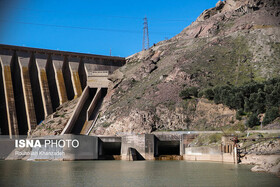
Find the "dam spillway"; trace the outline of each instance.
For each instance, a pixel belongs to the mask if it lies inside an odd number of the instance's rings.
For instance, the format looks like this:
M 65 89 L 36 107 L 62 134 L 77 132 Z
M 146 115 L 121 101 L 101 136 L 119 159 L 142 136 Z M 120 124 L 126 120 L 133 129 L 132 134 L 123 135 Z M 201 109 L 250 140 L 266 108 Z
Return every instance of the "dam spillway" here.
M 4 45 L 0 45 L 0 105 L 1 135 L 29 135 L 36 127 L 41 122 L 49 115 L 56 111 L 56 108 L 62 104 L 75 98 L 80 97 L 85 89 L 104 89 L 108 88 L 103 83 L 107 76 L 115 70 L 125 64 L 125 59 L 120 57 L 107 56 L 68 52 L 42 49 Z M 90 77 L 93 77 L 93 80 L 88 87 Z M 93 113 L 93 108 L 89 112 Z M 96 74 L 93 72 L 101 72 Z

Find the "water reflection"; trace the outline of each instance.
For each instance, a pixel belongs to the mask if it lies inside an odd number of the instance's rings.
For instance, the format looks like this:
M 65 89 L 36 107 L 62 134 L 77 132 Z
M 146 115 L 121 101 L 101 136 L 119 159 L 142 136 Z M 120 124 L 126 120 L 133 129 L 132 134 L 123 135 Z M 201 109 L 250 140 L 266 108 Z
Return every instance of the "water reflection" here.
M 280 184 L 280 179 L 272 175 L 263 173 L 254 173 L 250 171 L 248 166 L 229 164 L 196 162 L 176 161 L 139 161 L 135 162 L 121 161 L 100 161 L 52 162 L 38 162 L 16 161 L 0 161 L 0 186 L 195 186 L 270 186 L 276 186 Z

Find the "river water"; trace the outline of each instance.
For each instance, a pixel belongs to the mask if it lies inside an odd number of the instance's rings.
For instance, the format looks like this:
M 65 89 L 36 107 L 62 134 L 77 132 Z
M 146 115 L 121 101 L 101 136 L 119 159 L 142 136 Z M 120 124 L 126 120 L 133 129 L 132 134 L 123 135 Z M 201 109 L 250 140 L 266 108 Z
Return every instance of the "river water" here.
M 0 161 L 0 186 L 88 186 L 261 186 L 265 187 L 272 186 L 280 186 L 280 179 L 271 174 L 263 173 L 254 173 L 250 171 L 250 166 L 229 164 L 198 162 L 176 161 L 101 161 L 76 161 L 72 162 L 68 161 L 60 162 L 61 161 L 44 162 L 22 161 Z

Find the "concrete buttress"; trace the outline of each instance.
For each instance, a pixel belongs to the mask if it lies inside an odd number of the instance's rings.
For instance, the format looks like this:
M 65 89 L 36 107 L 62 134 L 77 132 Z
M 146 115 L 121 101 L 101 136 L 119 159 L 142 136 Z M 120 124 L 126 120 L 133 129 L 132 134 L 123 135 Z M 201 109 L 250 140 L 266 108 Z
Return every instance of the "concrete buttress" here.
M 35 54 L 35 57 L 36 65 L 38 69 L 38 74 L 41 93 L 43 105 L 44 113 L 45 117 L 50 114 L 54 112 L 53 111 L 51 99 L 49 87 L 46 70 L 48 55 L 44 54 Z
M 36 128 L 37 122 L 34 103 L 32 90 L 30 78 L 29 69 L 29 65 L 31 62 L 31 53 L 19 52 L 17 52 L 17 59 L 19 66 L 22 85 L 23 95 L 25 107 L 26 116 L 28 128 L 28 134 L 30 134 L 32 130 Z
M 70 71 L 72 79 L 71 78 L 74 91 L 74 96 L 75 94 L 74 98 L 75 98 L 79 97 L 82 93 L 82 88 L 80 79 L 79 74 L 79 69 L 80 59 L 78 58 L 69 58 L 69 63 Z
M 4 127 L 5 128 L 1 127 L 1 134 L 9 135 L 17 135 L 19 134 L 18 130 L 18 126 L 16 110 L 15 103 L 13 85 L 12 80 L 11 69 L 10 67 L 13 55 L 14 54 L 10 51 L 5 50 L 1 50 L 0 62 L 1 64 L 1 79 L 2 91 L 1 96 L 2 94 L 1 100 L 1 104 L 2 108 L 1 113 L 3 117 L 3 122 L 1 119 L 1 125 L 2 123 Z M 7 130 L 7 126 L 8 124 L 8 128 Z
M 56 82 L 59 98 L 59 103 L 60 105 L 67 101 L 68 101 L 67 92 L 65 85 L 65 83 L 62 68 L 63 70 L 64 57 L 62 56 L 55 55 L 53 56 L 52 57 L 52 62 L 54 69 Z

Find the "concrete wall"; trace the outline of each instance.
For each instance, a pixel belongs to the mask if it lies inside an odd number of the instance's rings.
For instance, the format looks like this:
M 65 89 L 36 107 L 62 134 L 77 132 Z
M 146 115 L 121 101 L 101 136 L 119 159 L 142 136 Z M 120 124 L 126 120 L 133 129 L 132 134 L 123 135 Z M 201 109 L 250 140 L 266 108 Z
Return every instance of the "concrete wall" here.
M 92 88 L 108 88 L 109 82 L 108 78 L 109 72 L 110 71 L 93 71 L 89 73 L 88 72 L 87 81 L 87 85 Z
M 86 87 L 83 92 L 80 98 L 78 103 L 77 104 L 71 117 L 67 123 L 61 134 L 66 134 L 71 133 L 71 129 L 72 130 L 74 125 L 78 118 L 83 107 L 89 96 L 90 92 L 90 88 L 88 87 Z
M 154 146 L 155 139 L 154 135 L 150 134 L 142 134 L 140 135 L 133 135 L 123 136 L 122 139 L 122 145 L 121 150 L 122 160 L 129 160 L 130 156 L 130 148 L 132 148 L 136 150 L 144 159 L 149 160 L 154 160 L 154 150 L 155 144 Z
M 67 161 L 76 160 L 94 160 L 98 159 L 98 146 L 100 141 L 98 137 L 91 136 L 75 135 L 64 135 L 62 136 L 50 136 L 37 138 L 33 138 L 34 141 L 39 140 L 41 144 L 41 147 L 33 147 L 15 148 L 15 139 L 9 139 L 9 137 L 1 136 L 0 141 L 0 159 L 13 160 L 63 160 Z M 45 140 L 49 140 L 57 143 L 56 145 L 54 144 L 50 145 L 45 145 Z M 63 147 L 57 146 L 60 140 L 64 140 L 65 146 Z M 80 144 L 76 147 L 72 147 L 71 142 L 74 140 Z M 25 137 L 21 137 L 18 139 L 26 139 L 26 135 Z M 67 141 L 70 141 L 69 147 Z M 74 145 L 77 146 L 76 142 Z M 43 154 L 39 152 L 44 152 Z
M 64 148 L 63 150 L 65 153 L 65 157 L 64 155 L 63 160 L 93 160 L 98 159 L 98 150 L 99 138 L 94 136 L 73 135 L 64 135 L 63 138 L 64 140 L 71 139 L 77 139 L 79 142 L 80 143 L 78 148 Z
M 98 102 L 100 99 L 102 95 L 102 91 L 101 88 L 98 88 L 94 97 L 92 101 L 89 106 L 89 109 L 88 107 L 86 117 L 87 121 L 90 119 L 90 117 L 92 114 L 98 103 Z
M 8 136 L 1 136 L 0 139 L 0 160 L 2 160 L 6 159 L 13 150 L 14 150 L 15 146 L 15 142 L 12 138 L 11 140 Z
M 121 150 L 122 160 L 129 160 L 129 148 L 133 148 L 137 150 L 142 157 L 146 156 L 145 155 L 145 134 L 141 134 L 143 135 L 133 135 L 123 136 L 122 139 L 122 145 Z
M 53 112 L 62 104 L 67 101 L 80 96 L 87 85 L 87 73 L 93 70 L 109 71 L 111 72 L 125 63 L 124 58 L 95 55 L 49 50 L 12 46 L 4 45 L 0 45 L 0 94 L 0 102 L 2 102 L 0 110 L 0 115 L 4 122 L 1 125 L 3 130 L 3 134 L 15 135 L 19 134 L 24 135 L 31 132 L 36 126 L 40 122 Z M 85 65 L 88 69 L 86 72 Z
M 145 154 L 144 158 L 147 160 L 154 160 L 155 158 L 154 159 L 155 155 L 155 136 L 151 134 L 146 134 L 145 137 Z
M 63 148 L 65 155 L 62 157 L 35 157 L 30 159 L 52 159 L 73 160 L 96 159 L 112 159 L 133 160 L 138 160 L 142 158 L 148 160 L 152 160 L 157 159 L 163 156 L 163 158 L 174 159 L 183 158 L 184 160 L 195 161 L 227 162 L 228 163 L 237 163 L 237 156 L 235 152 L 229 153 L 224 153 L 219 145 L 214 146 L 194 147 L 185 147 L 184 155 L 175 155 L 171 154 L 161 155 L 156 155 L 156 144 L 161 141 L 155 135 L 151 134 L 129 135 L 120 137 L 100 136 L 99 137 L 93 136 L 74 135 L 70 134 L 65 134 L 60 136 L 43 137 L 39 139 L 57 139 L 70 140 L 77 139 L 80 144 L 78 148 L 68 147 Z M 160 139 L 164 140 L 163 142 L 178 142 L 178 140 L 168 139 L 168 136 L 166 137 L 161 136 Z M 14 155 L 16 148 L 10 155 L 8 159 L 20 159 Z M 44 148 L 41 151 L 51 151 L 55 152 L 60 150 L 49 148 Z M 4 142 L 0 140 L 0 148 L 6 147 L 2 144 L 9 138 L 6 138 Z M 39 149 L 32 149 L 35 153 L 40 151 Z M 11 152 L 11 147 L 6 149 Z M 4 150 L 3 154 L 7 156 L 7 154 Z M 25 149 L 16 149 L 21 151 Z M 9 143 L 10 146 L 14 144 Z M 0 157 L 1 159 L 1 152 Z M 119 153 L 121 156 L 120 158 Z
M 219 162 L 236 163 L 236 161 L 234 153 L 223 153 L 220 148 L 220 146 L 216 146 L 214 147 L 191 147 L 185 148 L 185 152 L 184 157 L 185 160 L 198 161 L 212 161 Z

